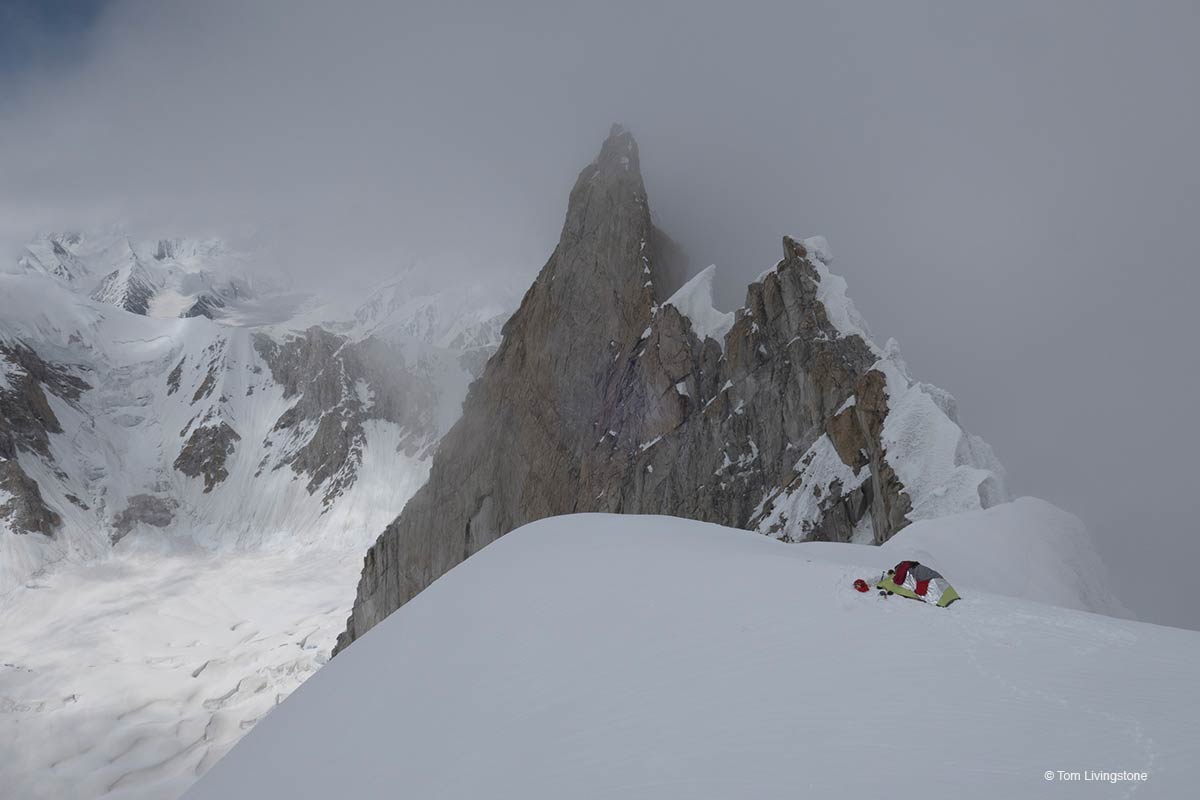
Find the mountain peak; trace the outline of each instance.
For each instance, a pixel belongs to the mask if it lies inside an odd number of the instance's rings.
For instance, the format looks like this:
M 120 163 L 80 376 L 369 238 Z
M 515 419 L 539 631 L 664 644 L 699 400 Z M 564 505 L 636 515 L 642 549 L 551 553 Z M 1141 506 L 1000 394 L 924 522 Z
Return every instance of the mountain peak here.
M 581 512 L 664 514 L 748 529 L 787 541 L 816 540 L 880 544 L 915 520 L 990 505 L 1005 498 L 988 449 L 965 434 L 920 385 L 914 386 L 873 348 L 845 292 L 845 281 L 829 272 L 830 250 L 823 238 L 784 239 L 785 259 L 748 288 L 746 306 L 729 315 L 711 307 L 711 268 L 688 280 L 683 254 L 652 223 L 632 134 L 614 125 L 595 160 L 582 170 L 572 190 L 560 241 L 503 332 L 503 342 L 470 390 L 460 420 L 441 441 L 427 481 L 368 552 L 355 606 L 337 649 L 342 649 L 459 562 L 521 524 L 549 516 Z
M 595 283 L 599 266 L 609 273 L 606 280 L 627 285 L 617 293 L 628 298 L 636 295 L 647 311 L 656 302 L 662 302 L 684 283 L 689 275 L 686 253 L 653 224 L 641 174 L 638 147 L 633 135 L 619 124 L 614 124 L 595 159 L 580 172 L 571 192 L 561 236 L 555 254 L 556 272 L 579 267 L 589 276 L 581 280 Z M 579 299 L 591 306 L 594 298 L 608 294 L 583 291 Z
M 607 137 L 602 146 L 600 155 L 595 163 L 599 166 L 612 165 L 626 171 L 638 172 L 638 149 L 636 141 L 631 133 L 619 124 L 614 122 Z

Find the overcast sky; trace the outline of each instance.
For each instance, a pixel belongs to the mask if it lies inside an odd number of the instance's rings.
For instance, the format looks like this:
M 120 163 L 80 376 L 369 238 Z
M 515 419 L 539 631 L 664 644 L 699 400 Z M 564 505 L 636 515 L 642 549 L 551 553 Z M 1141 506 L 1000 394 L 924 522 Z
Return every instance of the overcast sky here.
M 1200 629 L 1200 602 L 1192 577 L 1200 561 L 1194 407 L 1200 392 L 1194 348 L 1200 182 L 1200 109 L 1195 82 L 1200 72 L 1200 5 L 1194 2 L 870 3 L 572 3 L 82 2 L 0 1 L 0 243 L 11 250 L 35 231 L 119 221 L 150 233 L 258 232 L 283 264 L 305 282 L 368 285 L 408 258 L 470 276 L 497 270 L 530 279 L 554 247 L 573 176 L 593 157 L 611 122 L 622 121 L 638 138 L 652 209 L 699 265 L 718 263 L 720 301 L 740 305 L 746 283 L 779 258 L 782 234 L 826 234 L 854 298 L 879 340 L 897 337 L 913 374 L 957 395 L 964 424 L 990 441 L 1008 468 L 1013 492 L 1042 496 L 1082 516 L 1091 527 L 1124 600 L 1146 620 Z

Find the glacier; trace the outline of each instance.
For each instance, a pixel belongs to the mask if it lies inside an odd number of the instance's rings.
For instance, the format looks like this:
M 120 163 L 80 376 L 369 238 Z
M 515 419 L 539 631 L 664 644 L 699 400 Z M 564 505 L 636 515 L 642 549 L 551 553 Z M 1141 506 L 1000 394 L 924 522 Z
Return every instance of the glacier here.
M 37 496 L 18 497 L 0 485 L 0 795 L 26 797 L 175 798 L 256 722 L 325 662 L 352 602 L 364 549 L 424 481 L 437 440 L 456 418 L 467 387 L 498 342 L 512 300 L 505 290 L 450 286 L 416 292 L 401 278 L 377 288 L 350 314 L 261 277 L 267 266 L 217 240 L 141 239 L 112 231 L 95 234 L 46 234 L 0 272 L 0 477 L 12 473 L 33 482 Z M 4 513 L 13 499 L 46 510 L 44 530 L 25 529 L 19 513 Z M 190 313 L 206 298 L 208 313 Z

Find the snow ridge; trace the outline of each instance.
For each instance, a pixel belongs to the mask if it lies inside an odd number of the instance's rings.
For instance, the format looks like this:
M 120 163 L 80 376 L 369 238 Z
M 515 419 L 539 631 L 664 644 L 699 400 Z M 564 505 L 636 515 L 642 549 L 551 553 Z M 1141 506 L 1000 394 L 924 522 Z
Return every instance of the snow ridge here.
M 887 463 L 895 470 L 911 500 L 910 520 L 931 519 L 967 511 L 987 508 L 1010 499 L 1005 483 L 1005 471 L 989 445 L 982 439 L 967 432 L 958 421 L 956 400 L 947 392 L 930 384 L 912 381 L 895 339 L 889 339 L 882 349 L 872 339 L 868 327 L 848 295 L 846 280 L 828 270 L 833 258 L 829 244 L 822 235 L 801 240 L 819 279 L 817 295 L 831 324 L 843 336 L 860 337 L 879 358 L 873 368 L 885 374 L 889 409 L 883 432 Z M 804 481 L 801 488 L 804 493 L 828 488 L 831 478 L 823 477 L 819 482 Z
M 726 336 L 734 324 L 736 315 L 732 312 L 718 312 L 713 304 L 713 282 L 716 271 L 716 265 L 711 265 L 702 270 L 679 289 L 666 301 L 665 305 L 672 305 L 691 321 L 693 331 L 701 341 L 708 338 L 713 340 L 724 350 Z
M 1194 665 L 1200 657 L 1200 634 L 1100 616 L 989 592 L 973 583 L 996 550 L 985 548 L 945 572 L 964 598 L 947 609 L 853 591 L 852 580 L 877 574 L 877 557 L 897 561 L 897 552 L 848 544 L 812 543 L 788 545 L 710 524 L 659 516 L 571 515 L 544 519 L 516 530 L 453 569 L 329 664 L 260 724 L 188 793 L 188 800 L 383 796 L 379 787 L 402 786 L 414 796 L 464 799 L 498 795 L 541 800 L 583 798 L 876 797 L 900 775 L 917 775 L 924 794 L 1003 800 L 1019 797 L 1098 797 L 1190 797 L 1200 744 L 1195 731 Z M 1093 768 L 1148 772 L 1147 783 L 1047 782 L 1044 770 Z M 970 545 L 954 552 L 955 560 L 986 539 L 1019 561 L 1025 542 L 1002 545 L 977 513 L 958 524 Z M 463 758 L 463 730 L 490 744 Z M 870 723 L 881 715 L 905 721 L 902 727 Z

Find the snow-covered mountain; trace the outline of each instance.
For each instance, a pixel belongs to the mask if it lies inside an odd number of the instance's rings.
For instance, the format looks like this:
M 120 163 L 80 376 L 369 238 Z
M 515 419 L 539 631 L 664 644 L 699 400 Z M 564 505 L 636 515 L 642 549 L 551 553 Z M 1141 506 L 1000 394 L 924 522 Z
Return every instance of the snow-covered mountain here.
M 664 514 L 724 524 L 794 542 L 812 540 L 883 543 L 912 522 L 991 507 L 1008 500 L 1003 469 L 987 444 L 962 428 L 953 396 L 910 377 L 894 341 L 878 346 L 847 295 L 846 281 L 831 271 L 831 248 L 822 237 L 783 240 L 783 259 L 748 286 L 744 306 L 728 313 L 712 306 L 712 267 L 680 282 L 677 250 L 653 222 L 633 136 L 617 126 L 603 144 L 598 158 L 582 170 L 571 192 L 559 243 L 504 329 L 504 339 L 466 398 L 462 417 L 443 439 L 427 481 L 368 552 L 356 604 L 338 648 L 344 648 L 450 568 L 515 527 L 546 516 L 584 511 Z
M 489 292 L 486 307 L 456 287 L 407 299 L 401 286 L 391 286 L 392 304 L 380 315 L 377 291 L 357 314 L 326 321 L 317 302 L 239 271 L 256 268 L 221 243 L 157 239 L 150 247 L 127 235 L 42 236 L 0 274 L 0 636 L 0 786 L 20 797 L 173 796 L 229 747 L 261 715 L 325 660 L 349 607 L 364 548 L 426 478 L 430 455 L 457 415 L 468 384 L 499 341 L 504 292 Z M 104 783 L 82 781 L 74 768 L 104 762 Z
M 223 240 L 164 239 L 141 241 L 121 231 L 88 234 L 56 233 L 42 235 L 26 246 L 24 254 L 4 271 L 56 277 L 74 291 L 85 294 L 96 300 L 139 315 L 160 318 L 193 317 L 224 318 L 240 323 L 252 322 L 261 309 L 256 307 L 258 291 L 246 268 L 249 255 L 232 250 Z M 282 299 L 275 290 L 275 299 Z M 293 305 L 299 296 L 292 296 Z
M 479 284 L 459 284 L 443 288 L 432 294 L 413 287 L 412 276 L 394 279 L 375 288 L 368 299 L 355 311 L 353 329 L 357 334 L 416 340 L 458 353 L 460 364 L 476 378 L 480 375 L 487 360 L 500 344 L 502 327 L 519 300 L 506 291 Z
M 207 547 L 246 547 L 278 539 L 298 543 L 361 543 L 397 511 L 423 478 L 431 449 L 454 418 L 477 364 L 498 344 L 503 310 L 494 298 L 482 314 L 457 296 L 430 296 L 392 308 L 387 319 L 368 325 L 379 294 L 354 319 L 298 329 L 287 321 L 266 325 L 243 324 L 251 302 L 280 309 L 277 295 L 251 291 L 249 277 L 212 278 L 233 258 L 219 242 L 159 241 L 148 259 L 125 237 L 98 244 L 84 236 L 41 237 L 0 283 L 0 455 L 4 460 L 4 502 L 0 502 L 0 591 L 9 590 L 50 561 L 98 557 L 134 531 L 169 537 L 181 533 Z M 440 329 L 426 329 L 431 314 L 441 314 Z M 93 288 L 89 280 L 119 263 Z M 189 276 L 197 281 L 185 297 Z
M 1031 560 L 1061 568 L 1077 559 L 1071 538 L 1047 537 L 1031 552 L 1004 529 L 1047 511 L 1006 505 L 1008 518 L 987 520 L 981 510 L 944 519 L 966 543 L 951 560 L 932 559 L 964 596 L 948 609 L 853 591 L 851 583 L 922 549 L 943 535 L 922 521 L 909 526 L 881 547 L 819 542 L 788 544 L 715 525 L 666 517 L 575 515 L 540 520 L 509 534 L 456 567 L 335 659 L 262 722 L 186 795 L 187 800 L 416 797 L 624 798 L 864 798 L 902 796 L 996 798 L 1179 798 L 1192 796 L 1200 746 L 1194 666 L 1200 656 L 1200 633 L 1099 616 L 995 593 L 978 579 L 1009 575 L 1008 591 L 1058 592 L 1058 575 L 1029 570 Z

